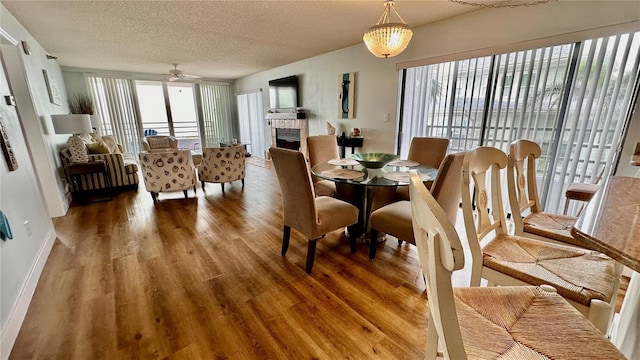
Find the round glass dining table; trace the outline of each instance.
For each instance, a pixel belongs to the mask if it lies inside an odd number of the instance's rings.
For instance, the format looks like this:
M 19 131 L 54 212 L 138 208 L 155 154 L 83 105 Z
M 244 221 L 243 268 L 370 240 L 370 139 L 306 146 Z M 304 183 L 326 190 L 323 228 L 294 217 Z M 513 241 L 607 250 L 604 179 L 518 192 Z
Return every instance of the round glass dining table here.
M 437 173 L 437 169 L 429 166 L 421 166 L 414 162 L 406 160 L 394 160 L 382 168 L 366 168 L 353 159 L 346 158 L 330 160 L 316 165 L 311 168 L 311 173 L 318 178 L 336 182 L 337 191 L 336 198 L 349 202 L 358 208 L 360 212 L 357 226 L 349 228 L 349 231 L 357 231 L 360 242 L 368 242 L 367 234 L 369 230 L 369 217 L 372 211 L 393 201 L 396 186 L 405 186 L 409 184 L 409 170 L 417 169 L 423 181 L 432 181 Z M 379 240 L 384 240 L 384 234 Z

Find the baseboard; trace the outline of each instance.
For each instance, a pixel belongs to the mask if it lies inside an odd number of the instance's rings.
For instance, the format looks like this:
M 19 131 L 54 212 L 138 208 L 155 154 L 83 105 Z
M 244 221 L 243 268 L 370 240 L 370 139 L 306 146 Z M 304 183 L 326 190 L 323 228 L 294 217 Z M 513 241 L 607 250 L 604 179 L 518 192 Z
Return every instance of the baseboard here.
M 56 238 L 55 230 L 52 225 L 51 229 L 41 247 L 31 270 L 27 278 L 20 291 L 18 298 L 11 311 L 6 325 L 2 330 L 0 337 L 0 359 L 4 360 L 8 359 L 23 322 L 30 304 L 33 295 Z

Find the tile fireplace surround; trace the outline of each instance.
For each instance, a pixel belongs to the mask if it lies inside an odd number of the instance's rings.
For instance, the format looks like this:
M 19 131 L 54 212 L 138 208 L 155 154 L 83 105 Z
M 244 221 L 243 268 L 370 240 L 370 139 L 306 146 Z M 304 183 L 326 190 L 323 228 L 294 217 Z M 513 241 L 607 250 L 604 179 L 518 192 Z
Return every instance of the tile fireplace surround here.
M 308 119 L 296 119 L 296 113 L 275 113 L 266 115 L 271 124 L 271 147 L 277 147 L 276 140 L 276 129 L 300 129 L 300 151 L 306 156 L 307 152 L 306 145 L 306 140 L 309 135 L 308 128 Z

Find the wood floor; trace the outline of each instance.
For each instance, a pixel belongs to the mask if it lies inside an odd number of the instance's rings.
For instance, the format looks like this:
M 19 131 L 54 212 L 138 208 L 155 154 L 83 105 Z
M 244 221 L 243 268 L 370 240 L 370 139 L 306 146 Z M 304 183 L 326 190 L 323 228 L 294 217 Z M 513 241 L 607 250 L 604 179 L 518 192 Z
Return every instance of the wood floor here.
M 58 238 L 50 255 L 11 355 L 11 359 L 336 359 L 416 359 L 422 357 L 426 340 L 427 310 L 424 286 L 415 249 L 410 244 L 399 247 L 390 241 L 379 250 L 375 261 L 369 262 L 367 245 L 359 244 L 356 255 L 350 255 L 348 240 L 337 230 L 318 243 L 314 271 L 309 277 L 304 271 L 307 242 L 294 230 L 286 257 L 280 256 L 282 228 L 279 188 L 273 169 L 249 165 L 244 190 L 239 182 L 226 185 L 224 195 L 218 184 L 206 184 L 206 194 L 198 187 L 197 198 L 184 199 L 181 192 L 159 194 L 160 202 L 155 205 L 141 183 L 139 191 L 118 194 L 112 201 L 71 207 L 66 216 L 55 220 Z
M 304 272 L 307 242 L 294 230 L 286 257 L 280 256 L 282 228 L 279 189 L 275 173 L 268 167 L 248 165 L 244 190 L 239 182 L 226 186 L 223 194 L 218 184 L 206 184 L 206 194 L 199 187 L 196 198 L 183 199 L 182 192 L 159 194 L 160 202 L 156 205 L 140 183 L 140 190 L 118 194 L 112 201 L 72 206 L 66 216 L 55 220 L 58 238 L 50 255 L 10 358 L 15 359 L 422 359 L 426 342 L 427 302 L 415 247 L 407 244 L 400 247 L 391 239 L 379 247 L 375 262 L 369 262 L 367 245 L 359 244 L 356 255 L 350 254 L 348 240 L 337 230 L 318 243 L 315 265 L 310 276 Z

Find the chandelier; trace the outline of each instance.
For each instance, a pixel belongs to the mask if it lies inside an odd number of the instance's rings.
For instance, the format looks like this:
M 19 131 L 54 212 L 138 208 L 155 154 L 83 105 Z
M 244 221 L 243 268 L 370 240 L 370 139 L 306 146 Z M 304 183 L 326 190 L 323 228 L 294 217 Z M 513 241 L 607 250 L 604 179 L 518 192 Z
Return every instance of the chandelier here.
M 363 39 L 369 51 L 377 57 L 382 58 L 394 57 L 404 51 L 411 39 L 412 35 L 412 31 L 400 16 L 394 8 L 395 4 L 395 0 L 385 0 L 384 4 L 385 9 L 377 24 L 368 29 L 364 34 Z M 399 18 L 400 22 L 390 22 L 391 11 Z

